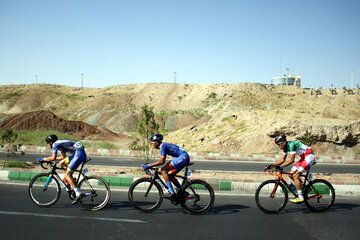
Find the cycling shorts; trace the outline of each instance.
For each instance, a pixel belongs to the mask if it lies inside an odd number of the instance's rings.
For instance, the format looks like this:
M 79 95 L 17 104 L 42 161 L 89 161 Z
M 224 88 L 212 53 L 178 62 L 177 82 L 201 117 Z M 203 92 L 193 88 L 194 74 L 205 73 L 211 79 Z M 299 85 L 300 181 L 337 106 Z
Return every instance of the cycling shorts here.
M 80 164 L 86 160 L 86 153 L 84 149 L 80 149 L 76 150 L 74 155 L 68 156 L 66 160 L 66 163 L 69 164 L 67 170 L 67 171 L 72 172 L 73 172 L 78 168 Z
M 291 170 L 296 171 L 300 171 L 301 173 L 305 173 L 310 167 L 311 166 L 315 163 L 315 157 L 313 153 L 312 152 L 307 155 L 305 154 L 302 155 L 300 160 L 293 166 Z
M 172 160 L 167 164 L 168 169 L 170 169 L 169 174 L 177 173 L 178 172 L 184 168 L 190 162 L 190 158 L 188 154 L 185 151 L 184 153 L 179 156 L 179 157 Z

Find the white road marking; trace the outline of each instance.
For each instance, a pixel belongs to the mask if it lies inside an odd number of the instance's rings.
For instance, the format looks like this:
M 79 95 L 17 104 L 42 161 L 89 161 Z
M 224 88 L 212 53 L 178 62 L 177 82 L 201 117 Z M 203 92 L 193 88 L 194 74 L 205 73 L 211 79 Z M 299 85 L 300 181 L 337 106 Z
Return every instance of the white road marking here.
M 104 221 L 120 222 L 131 223 L 149 223 L 146 221 L 134 219 L 122 219 L 112 218 L 92 217 L 88 217 L 68 216 L 64 215 L 46 214 L 32 213 L 20 212 L 0 211 L 0 214 L 13 215 L 18 215 L 40 217 L 60 218 L 73 219 L 95 220 Z

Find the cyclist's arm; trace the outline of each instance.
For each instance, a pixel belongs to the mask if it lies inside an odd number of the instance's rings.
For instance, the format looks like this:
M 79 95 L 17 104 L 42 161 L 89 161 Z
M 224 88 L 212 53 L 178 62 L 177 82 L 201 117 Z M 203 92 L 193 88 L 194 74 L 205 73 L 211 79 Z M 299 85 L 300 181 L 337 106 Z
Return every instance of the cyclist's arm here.
M 56 153 L 52 153 L 52 155 L 50 157 L 42 159 L 44 160 L 42 161 L 47 161 L 48 162 L 56 160 L 57 154 Z
M 151 163 L 150 166 L 152 167 L 161 165 L 165 163 L 166 157 L 167 156 L 160 156 L 160 160 L 154 163 Z
M 295 159 L 295 154 L 290 154 L 290 159 L 286 162 L 283 164 L 282 163 L 282 167 L 285 167 L 293 163 L 294 163 Z
M 58 157 L 57 158 L 57 154 L 56 153 L 52 153 L 52 155 L 50 157 L 42 159 L 44 160 L 42 161 L 50 161 L 48 162 L 58 160 L 62 160 L 66 158 L 66 153 L 62 153 L 62 155 Z
M 285 162 L 287 155 L 285 154 L 283 154 L 282 158 L 280 160 L 273 164 L 273 165 L 277 166 L 280 165 Z
M 60 160 L 58 161 L 65 159 L 67 156 L 65 152 L 62 152 L 61 156 L 57 157 L 56 156 L 56 160 Z

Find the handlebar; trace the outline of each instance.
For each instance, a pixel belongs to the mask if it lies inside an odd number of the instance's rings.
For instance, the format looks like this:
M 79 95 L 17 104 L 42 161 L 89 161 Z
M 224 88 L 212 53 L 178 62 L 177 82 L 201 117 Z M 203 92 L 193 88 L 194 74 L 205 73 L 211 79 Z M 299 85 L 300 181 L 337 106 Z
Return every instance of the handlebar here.
M 278 171 L 283 172 L 283 168 L 281 166 L 275 165 L 277 166 L 271 165 L 266 165 L 265 168 L 264 172 L 265 171 L 269 171 L 274 170 L 274 169 Z
M 154 172 L 157 172 L 158 168 L 152 168 L 154 167 L 144 170 L 146 169 L 143 169 L 143 171 L 148 175 L 152 176 L 156 173 Z
M 45 164 L 50 165 L 52 167 L 56 166 L 56 162 L 50 161 L 52 162 L 45 161 L 47 162 L 43 161 L 40 163 L 40 166 L 44 169 L 49 169 L 43 165 Z

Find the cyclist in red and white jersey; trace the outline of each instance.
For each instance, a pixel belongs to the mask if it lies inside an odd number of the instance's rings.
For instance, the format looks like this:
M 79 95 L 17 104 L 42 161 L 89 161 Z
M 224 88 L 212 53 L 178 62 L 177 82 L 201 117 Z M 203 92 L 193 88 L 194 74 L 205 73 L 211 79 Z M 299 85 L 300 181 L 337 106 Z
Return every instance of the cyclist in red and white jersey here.
M 300 203 L 304 202 L 303 194 L 301 188 L 301 181 L 299 177 L 301 174 L 306 172 L 315 162 L 315 157 L 311 147 L 304 144 L 299 141 L 287 141 L 285 135 L 281 134 L 275 138 L 275 142 L 283 152 L 283 157 L 277 162 L 273 165 L 281 165 L 281 167 L 285 167 L 295 162 L 295 156 L 298 155 L 302 158 L 292 167 L 290 173 L 291 173 L 290 177 L 294 180 L 296 188 L 297 188 L 298 198 L 290 199 L 293 203 Z M 290 155 L 290 160 L 286 161 L 287 155 Z

